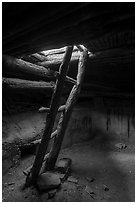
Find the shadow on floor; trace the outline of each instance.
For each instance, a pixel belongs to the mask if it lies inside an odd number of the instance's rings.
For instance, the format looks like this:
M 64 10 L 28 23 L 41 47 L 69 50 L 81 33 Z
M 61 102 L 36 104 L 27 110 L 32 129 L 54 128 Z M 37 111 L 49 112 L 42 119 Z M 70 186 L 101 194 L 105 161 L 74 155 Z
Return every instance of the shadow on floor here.
M 71 157 L 73 161 L 72 170 L 75 175 L 79 175 L 79 177 L 83 177 L 89 176 L 87 177 L 95 178 L 95 182 L 91 185 L 94 190 L 98 196 L 96 197 L 104 201 L 127 202 L 134 201 L 134 175 L 129 173 L 131 172 L 134 173 L 134 154 L 127 153 L 128 149 L 122 150 L 118 150 L 114 147 L 115 142 L 112 135 L 106 135 L 99 131 L 94 136 L 93 140 L 81 145 L 73 145 L 76 146 L 67 150 L 67 156 Z M 109 188 L 109 192 L 104 192 L 103 185 L 107 185 Z

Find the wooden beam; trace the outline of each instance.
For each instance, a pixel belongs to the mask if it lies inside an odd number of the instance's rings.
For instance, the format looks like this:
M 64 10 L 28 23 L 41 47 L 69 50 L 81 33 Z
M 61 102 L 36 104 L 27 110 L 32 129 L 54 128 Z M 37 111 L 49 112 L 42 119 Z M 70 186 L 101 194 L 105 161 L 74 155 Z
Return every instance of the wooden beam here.
M 47 161 L 45 166 L 45 170 L 53 170 L 60 151 L 63 140 L 71 114 L 73 108 L 78 97 L 80 93 L 81 86 L 84 78 L 85 70 L 88 57 L 88 53 L 87 50 L 83 50 L 85 51 L 81 53 L 81 58 L 80 56 L 79 62 L 77 78 L 77 84 L 73 86 L 73 88 L 68 98 L 66 103 L 66 107 L 65 112 L 62 113 L 57 127 L 57 135 L 55 139 L 54 138 L 54 143 L 50 152 L 49 157 Z
M 47 56 L 46 57 L 45 61 L 41 62 L 38 62 L 37 64 L 46 68 L 51 68 L 49 69 L 55 70 L 56 67 L 57 70 L 55 71 L 57 71 L 63 59 L 63 54 L 65 53 L 56 53 L 58 54 L 54 53 L 56 54 L 51 54 Z M 72 58 L 70 64 L 70 66 L 75 65 L 77 65 L 80 55 L 79 51 L 77 50 L 74 52 L 73 53 Z
M 67 47 L 65 55 L 62 63 L 59 70 L 60 76 L 57 80 L 56 85 L 56 87 L 53 94 L 50 106 L 50 110 L 46 118 L 46 124 L 43 136 L 36 156 L 35 159 L 30 175 L 27 177 L 26 181 L 26 185 L 30 185 L 35 184 L 36 181 L 40 171 L 43 161 L 45 154 L 47 150 L 48 145 L 52 131 L 57 113 L 59 106 L 60 102 L 60 98 L 62 94 L 63 88 L 63 87 L 68 69 L 73 49 L 73 46 L 69 46 L 71 47 Z
M 64 54 L 66 49 L 66 47 L 62 47 L 64 48 L 54 49 L 48 50 L 40 52 L 44 57 L 46 57 L 50 55 L 60 54 Z M 73 50 L 74 52 L 74 49 Z
M 32 90 L 33 92 L 33 90 L 37 91 L 35 90 L 53 91 L 54 87 L 55 87 L 55 83 L 53 82 L 44 82 L 32 81 L 19 79 L 11 78 L 3 78 L 2 81 L 2 85 L 3 89 L 9 90 L 11 89 L 18 90 L 22 91 L 20 90 Z
M 28 77 L 38 79 L 44 79 L 42 80 L 48 79 L 52 80 L 51 79 L 56 77 L 56 73 L 52 72 L 52 73 L 44 67 L 27 62 L 21 59 L 19 59 L 9 56 L 5 55 L 4 54 L 2 58 L 3 76 L 5 76 L 10 75 L 11 77 L 19 74 L 20 75 L 22 74 Z
M 88 72 L 89 72 L 91 65 L 94 69 L 97 65 L 103 65 L 108 67 L 108 65 L 113 66 L 110 64 L 122 63 L 120 64 L 134 63 L 134 59 L 135 55 L 134 47 L 129 47 L 128 49 L 120 48 L 115 48 L 107 50 L 94 53 L 95 54 L 91 53 L 89 54 L 89 58 L 87 68 Z M 54 54 L 47 57 L 47 60 L 46 60 L 37 64 L 46 67 L 44 68 L 49 68 L 52 70 L 53 70 L 57 71 L 61 62 L 63 58 L 63 55 L 61 54 Z M 80 55 L 78 51 L 76 51 L 75 53 L 74 51 L 70 64 L 70 72 L 73 72 L 73 69 L 76 73 L 78 62 Z
M 45 60 L 45 58 L 42 54 L 36 53 L 35 53 L 30 56 L 34 57 L 37 61 L 41 61 L 41 62 Z
M 64 47 L 57 49 L 53 49 L 40 52 L 40 54 L 41 54 L 46 57 L 48 56 L 60 54 L 64 54 L 66 49 L 66 47 Z M 78 50 L 77 46 L 74 46 L 73 50 L 73 54 L 76 50 L 77 52 Z
M 3 73 L 3 77 L 16 78 L 26 79 L 35 80 L 51 81 L 55 81 L 56 77 L 58 77 L 59 76 L 58 67 L 57 68 L 54 72 L 54 70 L 50 70 L 51 67 L 49 65 L 48 69 L 40 65 L 33 64 L 29 62 L 9 56 L 5 55 L 3 55 L 2 60 Z M 67 76 L 66 78 L 66 82 L 74 84 L 77 83 L 75 82 L 77 81 L 72 78 Z M 63 58 L 61 58 L 61 60 L 62 62 Z M 60 67 L 61 62 L 59 64 Z M 56 64 L 53 65 L 56 66 Z

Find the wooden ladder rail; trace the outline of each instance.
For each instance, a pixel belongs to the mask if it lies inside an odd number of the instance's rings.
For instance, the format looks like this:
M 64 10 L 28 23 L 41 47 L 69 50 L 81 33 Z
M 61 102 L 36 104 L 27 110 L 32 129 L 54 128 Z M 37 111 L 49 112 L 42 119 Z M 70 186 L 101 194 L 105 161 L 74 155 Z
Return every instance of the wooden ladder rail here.
M 84 49 L 81 53 L 78 65 L 77 83 L 74 85 L 68 98 L 66 104 L 65 111 L 61 113 L 61 115 L 57 128 L 57 134 L 55 138 L 54 137 L 54 142 L 48 157 L 45 164 L 45 168 L 44 171 L 49 170 L 53 170 L 59 154 L 65 133 L 72 111 L 73 108 L 78 97 L 80 93 L 81 86 L 83 81 L 86 67 L 87 59 L 88 61 L 88 53 L 87 49 Z
M 41 168 L 45 154 L 46 153 L 50 138 L 53 128 L 55 120 L 59 106 L 61 96 L 67 73 L 73 49 L 73 46 L 68 46 L 66 50 L 64 58 L 59 70 L 59 75 L 57 80 L 56 83 L 55 89 L 52 96 L 50 107 L 50 109 L 47 115 L 46 122 L 46 124 L 43 136 L 42 137 L 41 142 L 38 149 L 33 165 L 33 166 L 30 172 L 27 176 L 26 181 L 26 186 L 31 186 L 29 185 L 35 184 Z

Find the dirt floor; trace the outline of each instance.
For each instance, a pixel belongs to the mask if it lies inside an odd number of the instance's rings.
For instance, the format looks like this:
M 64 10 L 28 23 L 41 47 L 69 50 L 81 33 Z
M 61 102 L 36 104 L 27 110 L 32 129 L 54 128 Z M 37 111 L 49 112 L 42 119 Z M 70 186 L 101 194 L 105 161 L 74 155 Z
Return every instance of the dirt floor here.
M 115 147 L 116 142 L 109 143 L 103 139 L 101 140 L 97 138 L 92 141 L 81 144 L 74 145 L 71 147 L 63 150 L 60 154 L 60 158 L 67 157 L 72 159 L 72 171 L 71 175 L 76 178 L 77 178 L 78 182 L 76 183 L 65 181 L 58 190 L 53 198 L 49 198 L 47 193 L 40 193 L 35 187 L 31 187 L 24 189 L 23 188 L 25 177 L 22 171 L 32 164 L 34 156 L 33 155 L 29 155 L 23 158 L 20 165 L 16 168 L 11 169 L 7 174 L 3 176 L 3 201 L 17 202 L 73 202 L 122 202 L 135 202 L 135 162 L 134 145 L 127 145 L 127 148 L 123 149 L 119 149 Z M 93 191 L 90 195 L 86 190 L 87 185 Z M 88 181 L 90 177 L 91 181 Z

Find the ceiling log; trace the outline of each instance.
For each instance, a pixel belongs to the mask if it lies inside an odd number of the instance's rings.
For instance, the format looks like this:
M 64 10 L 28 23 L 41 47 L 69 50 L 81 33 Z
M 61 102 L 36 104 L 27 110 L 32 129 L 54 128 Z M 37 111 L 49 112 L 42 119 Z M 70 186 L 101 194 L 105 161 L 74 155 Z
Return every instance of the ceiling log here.
M 2 82 L 3 89 L 10 90 L 10 89 L 21 90 L 19 91 L 24 90 L 33 90 L 31 91 L 35 90 L 34 91 L 36 90 L 53 91 L 54 87 L 55 87 L 55 83 L 53 82 L 44 82 L 32 81 L 19 79 L 9 78 L 4 78 L 3 77 Z

